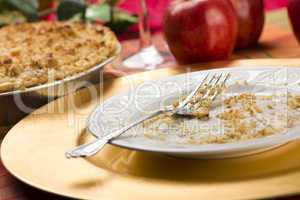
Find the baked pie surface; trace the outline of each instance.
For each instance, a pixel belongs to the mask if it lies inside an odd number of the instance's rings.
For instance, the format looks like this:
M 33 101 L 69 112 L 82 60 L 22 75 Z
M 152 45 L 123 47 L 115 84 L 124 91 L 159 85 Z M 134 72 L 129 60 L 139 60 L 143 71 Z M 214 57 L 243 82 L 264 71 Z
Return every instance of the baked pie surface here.
M 0 92 L 5 92 L 15 90 L 23 89 L 34 86 L 57 80 L 61 80 L 65 78 L 87 70 L 99 64 L 115 54 L 118 41 L 114 33 L 104 26 L 80 23 L 60 22 L 38 22 L 36 23 L 27 23 L 16 25 L 7 26 L 0 29 Z

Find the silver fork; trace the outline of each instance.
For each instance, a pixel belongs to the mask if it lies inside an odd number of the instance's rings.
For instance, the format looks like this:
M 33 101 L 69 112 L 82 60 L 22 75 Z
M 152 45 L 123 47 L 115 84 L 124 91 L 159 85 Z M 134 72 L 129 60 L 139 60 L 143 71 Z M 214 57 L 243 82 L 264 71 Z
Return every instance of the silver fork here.
M 186 105 L 190 102 L 200 89 L 201 88 L 205 89 L 205 93 L 203 94 L 202 98 L 206 98 L 212 101 L 216 98 L 219 93 L 220 92 L 214 88 L 221 86 L 221 87 L 225 86 L 226 82 L 230 78 L 230 74 L 228 73 L 224 75 L 222 73 L 219 75 L 214 74 L 208 81 L 209 74 L 205 77 L 187 97 L 175 107 L 174 105 L 169 105 L 162 108 L 149 115 L 146 116 L 123 128 L 117 131 L 111 133 L 101 138 L 99 138 L 89 143 L 81 145 L 72 150 L 66 152 L 65 155 L 68 158 L 72 158 L 92 156 L 102 149 L 110 140 L 119 136 L 128 130 L 137 125 L 159 114 L 168 112 L 172 115 L 176 114 L 181 115 L 191 115 L 190 109 L 186 109 Z

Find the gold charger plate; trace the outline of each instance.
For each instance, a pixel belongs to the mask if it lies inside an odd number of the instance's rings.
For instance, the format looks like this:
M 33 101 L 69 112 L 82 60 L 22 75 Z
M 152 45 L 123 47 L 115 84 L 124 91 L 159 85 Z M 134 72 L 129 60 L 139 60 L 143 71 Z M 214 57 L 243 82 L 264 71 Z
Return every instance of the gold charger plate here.
M 271 151 L 251 156 L 232 159 L 214 160 L 192 160 L 175 158 L 159 155 L 133 151 L 108 145 L 96 156 L 86 159 L 66 159 L 63 153 L 76 145 L 91 140 L 91 136 L 85 133 L 85 121 L 90 111 L 99 103 L 131 83 L 135 84 L 142 81 L 184 72 L 184 69 L 164 69 L 106 81 L 103 85 L 99 85 L 97 98 L 91 98 L 90 91 L 96 88 L 88 88 L 51 103 L 38 110 L 20 122 L 7 134 L 1 146 L 1 157 L 4 165 L 13 175 L 31 186 L 60 195 L 83 199 L 152 199 L 200 199 L 242 199 L 263 198 L 295 194 L 300 193 L 300 142 L 294 142 Z M 300 59 L 288 60 L 276 60 L 248 60 L 213 64 L 219 66 L 296 66 L 300 63 Z M 194 70 L 203 69 L 206 65 L 201 66 L 194 66 Z

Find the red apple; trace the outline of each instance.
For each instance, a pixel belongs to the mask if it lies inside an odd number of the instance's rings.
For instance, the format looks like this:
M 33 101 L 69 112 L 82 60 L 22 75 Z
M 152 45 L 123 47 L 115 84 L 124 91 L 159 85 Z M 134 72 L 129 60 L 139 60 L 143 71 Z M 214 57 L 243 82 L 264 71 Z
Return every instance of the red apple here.
M 237 15 L 238 21 L 238 34 L 236 44 L 236 48 L 241 49 L 239 48 L 244 48 L 255 45 L 258 41 L 261 35 L 263 29 L 265 18 L 264 9 L 264 5 L 263 0 L 231 0 L 235 9 Z
M 297 38 L 300 44 L 300 0 L 289 0 L 288 3 L 288 12 L 289 16 L 293 29 L 294 33 Z
M 181 64 L 187 64 L 204 61 L 220 60 L 229 58 L 234 48 L 237 34 L 237 21 L 233 6 L 230 0 L 174 0 L 167 9 L 164 18 L 163 23 L 164 33 L 170 49 L 177 61 Z

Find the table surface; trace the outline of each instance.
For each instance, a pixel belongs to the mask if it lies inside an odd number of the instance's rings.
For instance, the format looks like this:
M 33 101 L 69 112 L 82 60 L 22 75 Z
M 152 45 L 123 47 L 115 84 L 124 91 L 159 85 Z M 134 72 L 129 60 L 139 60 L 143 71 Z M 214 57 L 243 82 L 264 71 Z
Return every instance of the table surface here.
M 260 45 L 255 48 L 236 52 L 232 57 L 232 60 L 248 58 L 250 59 L 255 58 L 295 58 L 300 57 L 300 49 L 295 38 L 292 33 L 288 20 L 287 14 L 285 10 L 279 10 L 268 13 L 266 22 L 267 24 L 262 35 Z M 26 185 L 17 180 L 7 173 L 0 161 L 0 200 L 35 199 L 66 199 L 61 197 L 43 192 Z M 124 57 L 135 51 L 138 46 L 138 40 L 128 40 L 123 42 L 123 49 L 124 47 L 123 57 Z M 161 34 L 156 34 L 154 37 L 154 42 L 160 49 L 165 50 L 163 39 Z M 124 75 L 124 73 L 120 73 L 115 69 L 106 69 L 108 79 L 118 78 L 115 76 Z M 185 70 L 184 67 L 179 68 L 176 64 L 171 62 L 167 67 L 173 67 L 175 72 Z M 210 68 L 214 66 L 213 64 L 207 63 L 205 68 Z M 299 195 L 294 197 L 286 197 L 289 199 L 300 199 Z

